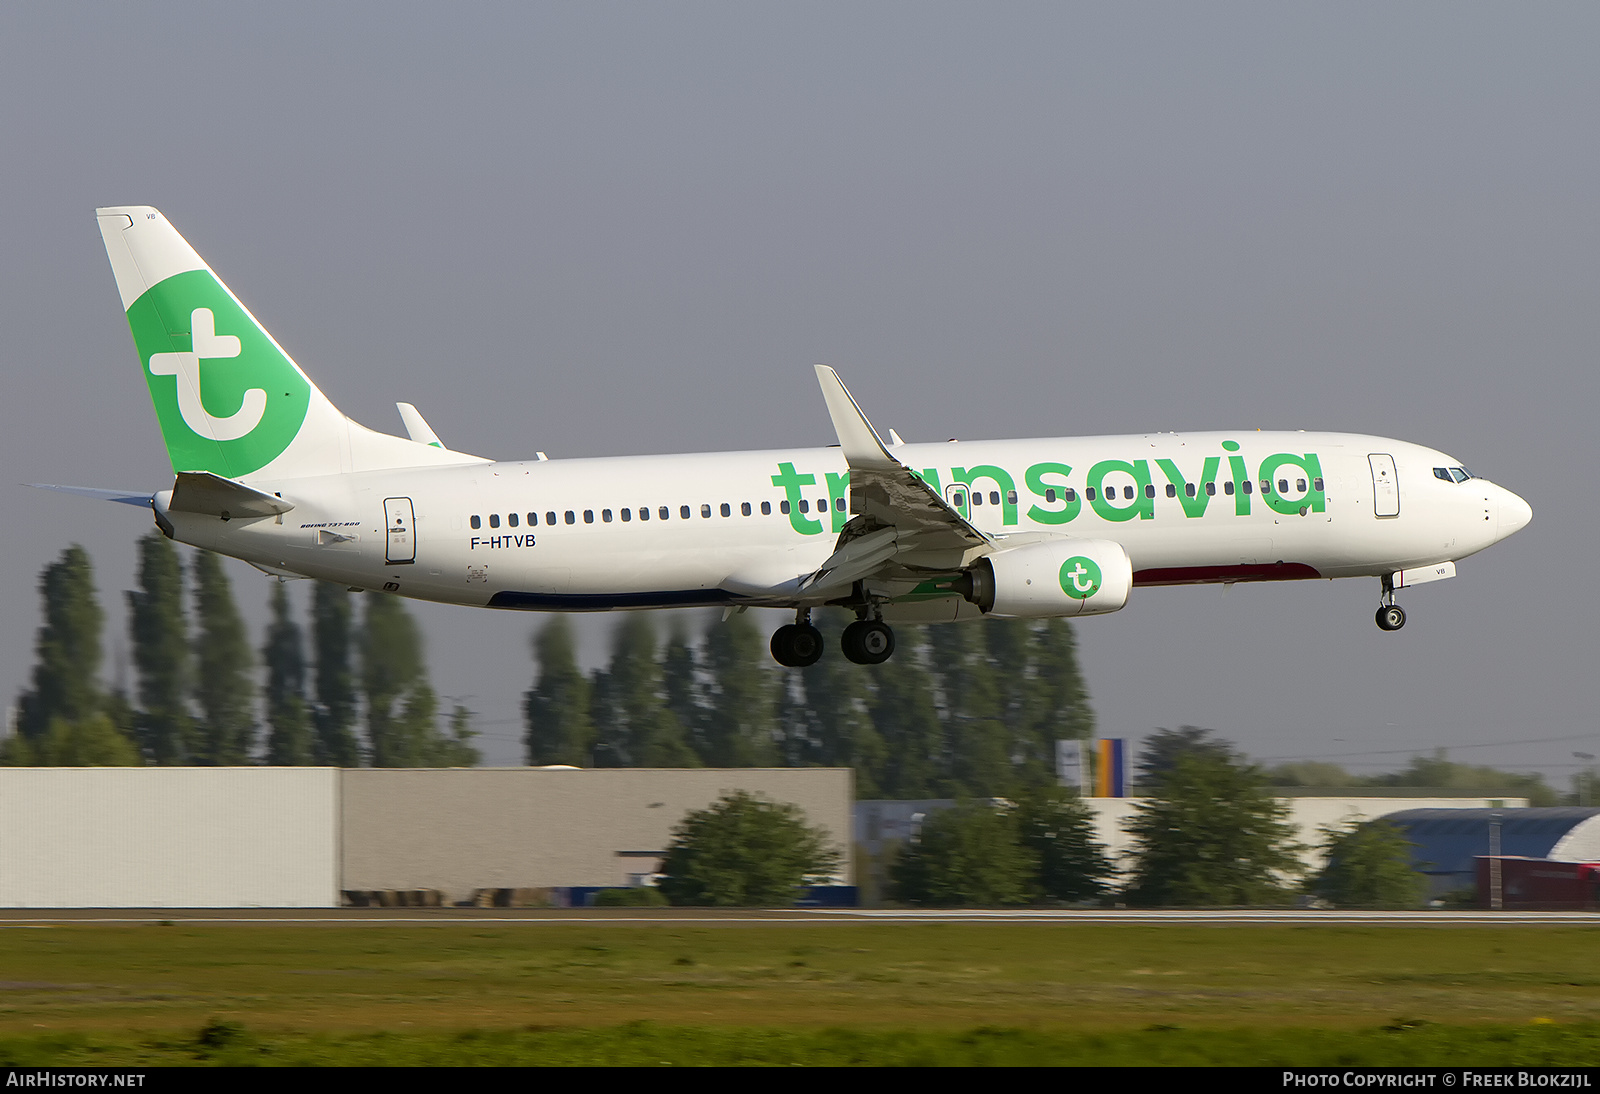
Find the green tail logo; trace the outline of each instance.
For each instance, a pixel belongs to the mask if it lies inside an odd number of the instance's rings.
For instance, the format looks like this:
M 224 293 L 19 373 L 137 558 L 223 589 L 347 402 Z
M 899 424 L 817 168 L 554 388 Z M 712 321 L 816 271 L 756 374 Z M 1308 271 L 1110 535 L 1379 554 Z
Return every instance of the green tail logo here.
M 174 469 L 207 471 L 234 478 L 259 470 L 283 452 L 297 435 L 306 416 L 311 396 L 310 384 L 257 323 L 207 270 L 191 270 L 165 279 L 142 294 L 128 309 L 128 320 Z

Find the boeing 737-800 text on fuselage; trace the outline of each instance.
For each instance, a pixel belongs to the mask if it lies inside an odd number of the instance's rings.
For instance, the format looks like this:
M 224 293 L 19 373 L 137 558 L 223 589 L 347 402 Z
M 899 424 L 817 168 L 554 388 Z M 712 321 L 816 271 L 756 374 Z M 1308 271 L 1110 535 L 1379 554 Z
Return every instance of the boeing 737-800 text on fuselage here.
M 952 621 L 982 617 L 1074 617 L 1119 611 L 1134 586 L 1370 576 L 1381 580 L 1378 626 L 1393 631 L 1405 623 L 1394 590 L 1454 575 L 1456 563 L 1525 527 L 1532 511 L 1520 497 L 1465 470 L 1459 459 L 1407 442 L 1349 434 L 1259 431 L 916 444 L 883 441 L 830 368 L 816 370 L 839 444 L 820 449 L 499 463 L 447 449 L 410 404 L 398 404 L 409 438 L 372 432 L 341 414 L 158 211 L 147 206 L 99 209 L 99 225 L 175 473 L 172 487 L 152 494 L 78 491 L 148 506 L 169 538 L 245 560 L 272 575 L 315 578 L 422 599 L 497 608 L 582 611 L 704 605 L 793 609 L 797 618 L 772 636 L 772 654 L 783 665 L 812 665 L 824 652 L 811 609 L 832 603 L 857 614 L 841 645 L 852 662 L 880 663 L 893 653 L 892 621 Z

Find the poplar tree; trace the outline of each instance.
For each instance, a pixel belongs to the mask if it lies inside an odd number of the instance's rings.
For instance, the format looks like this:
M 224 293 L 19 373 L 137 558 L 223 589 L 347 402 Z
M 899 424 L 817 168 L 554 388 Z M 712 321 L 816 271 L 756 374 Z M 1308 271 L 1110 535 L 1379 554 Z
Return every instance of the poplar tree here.
M 674 613 L 662 659 L 662 684 L 665 706 L 676 719 L 686 742 L 698 758 L 702 755 L 704 713 L 702 705 L 696 653 L 687 636 L 682 613 Z
M 95 592 L 90 558 L 81 546 L 74 544 L 63 551 L 59 559 L 43 570 L 39 583 L 45 621 L 36 636 L 36 661 L 32 675 L 32 688 L 19 697 L 18 730 L 29 741 L 43 738 L 57 718 L 76 723 L 101 710 L 104 701 L 98 677 L 101 660 L 101 634 L 104 617 Z
M 535 685 L 525 695 L 524 710 L 526 727 L 525 744 L 528 764 L 536 766 L 561 764 L 582 767 L 592 764 L 595 740 L 590 708 L 590 687 L 577 664 L 570 623 L 564 615 L 552 615 L 533 640 L 533 650 L 538 669 Z
M 592 709 L 596 738 L 595 765 L 661 767 L 699 766 L 698 758 L 688 746 L 681 723 L 667 705 L 661 664 L 656 657 L 656 632 L 649 616 L 633 612 L 619 619 L 612 632 L 613 651 L 608 669 L 595 674 Z
M 152 763 L 169 765 L 189 763 L 193 755 L 194 724 L 186 700 L 190 690 L 191 669 L 184 607 L 182 567 L 175 548 L 158 530 L 139 539 L 138 589 L 127 593 L 134 662 L 139 676 L 138 694 L 140 707 L 134 723 L 142 752 Z
M 706 637 L 705 652 L 708 683 L 702 758 L 708 767 L 774 766 L 778 760 L 777 737 L 777 707 L 778 683 L 768 668 L 767 640 L 747 614 L 737 613 L 724 622 L 713 622 Z
M 202 715 L 194 745 L 193 762 L 209 765 L 241 765 L 249 763 L 256 732 L 253 708 L 254 684 L 251 678 L 252 656 L 245 627 L 237 608 L 219 555 L 203 550 L 195 557 L 194 568 L 196 612 L 198 623 L 194 646 L 195 696 Z
M 431 688 L 425 689 L 421 638 L 415 623 L 399 598 L 388 594 L 373 593 L 366 598 L 366 612 L 360 640 L 362 681 L 366 712 L 368 753 L 373 767 L 419 766 L 426 752 L 430 726 L 437 709 Z
M 351 607 L 349 593 L 343 586 L 319 581 L 314 586 L 312 628 L 315 671 L 316 705 L 313 718 L 315 733 L 313 755 L 318 764 L 341 767 L 359 767 L 360 755 L 353 729 L 356 700 L 354 680 L 351 665 Z
M 791 714 L 791 734 L 796 727 L 804 732 L 798 748 L 790 748 L 788 762 L 797 766 L 854 767 L 857 797 L 869 799 L 880 797 L 880 779 L 887 761 L 887 746 L 873 721 L 871 709 L 871 684 L 884 667 L 855 665 L 842 657 L 825 657 L 813 665 L 797 671 L 803 701 L 798 718 Z M 845 621 L 840 612 L 821 612 L 815 620 L 828 643 L 836 648 Z
M 942 697 L 945 737 L 949 750 L 948 793 L 958 796 L 1002 796 L 1014 788 L 1009 734 L 1003 720 L 1000 684 L 987 648 L 987 627 L 975 624 L 936 626 L 930 632 L 931 661 L 938 669 Z
M 898 627 L 896 656 L 876 669 L 869 707 L 875 729 L 884 743 L 885 757 L 877 778 L 880 793 L 895 799 L 935 798 L 942 794 L 947 768 L 943 728 L 935 702 L 934 680 L 924 664 L 926 627 Z
M 273 765 L 302 766 L 313 762 L 310 721 L 305 692 L 306 668 L 302 631 L 294 620 L 285 581 L 274 581 L 271 604 L 272 616 L 262 654 L 267 670 L 265 693 L 266 716 L 269 727 L 266 762 Z

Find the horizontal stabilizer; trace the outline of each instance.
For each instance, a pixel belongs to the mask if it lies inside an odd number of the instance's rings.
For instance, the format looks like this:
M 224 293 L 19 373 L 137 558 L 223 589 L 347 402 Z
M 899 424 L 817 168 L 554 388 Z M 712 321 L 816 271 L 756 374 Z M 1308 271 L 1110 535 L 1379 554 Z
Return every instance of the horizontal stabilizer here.
M 293 510 L 294 506 L 280 496 L 260 491 L 233 480 L 207 472 L 178 472 L 171 500 L 167 507 L 171 511 L 185 512 L 216 516 L 224 519 L 274 516 Z
M 59 491 L 96 499 L 117 502 L 145 508 L 149 508 L 154 494 L 147 492 L 127 491 L 96 488 L 34 483 L 26 485 L 38 488 Z

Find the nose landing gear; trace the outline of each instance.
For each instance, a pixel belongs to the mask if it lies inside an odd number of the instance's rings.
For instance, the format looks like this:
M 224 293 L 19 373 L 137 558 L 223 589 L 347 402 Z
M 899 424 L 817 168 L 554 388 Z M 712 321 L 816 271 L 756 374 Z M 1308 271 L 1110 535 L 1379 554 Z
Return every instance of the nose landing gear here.
M 1385 631 L 1396 631 L 1402 628 L 1406 621 L 1406 612 L 1394 602 L 1393 575 L 1385 575 L 1382 579 L 1381 603 L 1375 617 L 1376 626 Z

